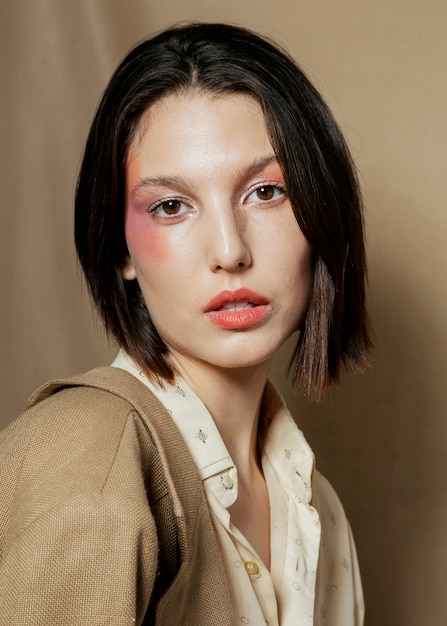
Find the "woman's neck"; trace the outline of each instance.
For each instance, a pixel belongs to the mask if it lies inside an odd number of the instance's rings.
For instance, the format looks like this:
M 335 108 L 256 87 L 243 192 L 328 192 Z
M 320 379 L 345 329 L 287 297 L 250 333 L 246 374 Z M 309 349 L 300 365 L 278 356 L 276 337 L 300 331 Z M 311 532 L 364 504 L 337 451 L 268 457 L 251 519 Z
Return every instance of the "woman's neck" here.
M 250 474 L 260 468 L 259 464 L 257 440 L 259 416 L 262 397 L 269 370 L 270 363 L 265 363 L 248 368 L 227 370 L 189 362 L 187 363 L 176 363 L 176 367 L 181 375 L 193 390 L 200 398 L 212 416 L 227 448 L 237 468 L 241 479 L 249 484 Z

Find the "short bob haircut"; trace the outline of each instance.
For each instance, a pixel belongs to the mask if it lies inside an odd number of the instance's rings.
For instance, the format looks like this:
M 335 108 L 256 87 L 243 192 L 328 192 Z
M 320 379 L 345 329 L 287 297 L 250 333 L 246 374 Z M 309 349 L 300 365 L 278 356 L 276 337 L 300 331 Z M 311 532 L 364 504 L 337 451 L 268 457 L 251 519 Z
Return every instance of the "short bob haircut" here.
M 246 29 L 225 24 L 198 23 L 171 28 L 137 45 L 124 59 L 110 80 L 97 110 L 88 138 L 78 181 L 75 205 L 75 239 L 77 251 L 91 294 L 108 332 L 152 379 L 172 381 L 174 376 L 167 348 L 154 326 L 137 282 L 123 280 L 122 270 L 127 253 L 124 229 L 125 173 L 128 151 L 143 115 L 154 103 L 170 95 L 200 90 L 214 94 L 245 94 L 255 99 L 262 108 L 271 142 L 284 176 L 290 200 L 298 224 L 313 249 L 314 274 L 308 309 L 289 367 L 294 383 L 306 394 L 316 398 L 332 383 L 338 381 L 342 369 L 363 370 L 370 342 L 365 302 L 366 269 L 361 194 L 349 150 L 331 113 L 319 94 L 293 60 L 275 44 Z

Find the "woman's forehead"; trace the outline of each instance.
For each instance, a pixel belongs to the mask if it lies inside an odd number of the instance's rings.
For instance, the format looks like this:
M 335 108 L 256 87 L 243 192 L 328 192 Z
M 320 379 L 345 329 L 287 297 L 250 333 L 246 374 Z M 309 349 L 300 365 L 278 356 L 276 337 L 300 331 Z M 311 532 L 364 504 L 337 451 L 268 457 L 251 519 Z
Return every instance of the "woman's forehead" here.
M 172 112 L 177 112 L 181 110 L 189 112 L 190 118 L 189 124 L 193 123 L 191 118 L 199 116 L 194 115 L 198 110 L 203 111 L 205 119 L 209 110 L 223 102 L 231 102 L 238 106 L 241 112 L 248 109 L 252 112 L 256 112 L 258 117 L 266 123 L 262 109 L 256 98 L 248 94 L 229 92 L 215 92 L 197 87 L 186 88 L 163 96 L 150 105 L 141 116 L 136 125 L 129 143 L 129 152 L 135 150 L 154 125 L 160 124 L 162 120 Z
M 128 154 L 126 175 L 128 194 L 150 185 L 190 188 L 198 186 L 216 187 L 218 179 L 236 183 L 267 168 L 276 176 L 281 174 L 272 171 L 272 167 L 279 169 L 275 153 L 271 144 L 261 108 L 254 99 L 232 94 L 217 97 L 206 94 L 173 95 L 161 100 L 148 111 L 138 137 Z

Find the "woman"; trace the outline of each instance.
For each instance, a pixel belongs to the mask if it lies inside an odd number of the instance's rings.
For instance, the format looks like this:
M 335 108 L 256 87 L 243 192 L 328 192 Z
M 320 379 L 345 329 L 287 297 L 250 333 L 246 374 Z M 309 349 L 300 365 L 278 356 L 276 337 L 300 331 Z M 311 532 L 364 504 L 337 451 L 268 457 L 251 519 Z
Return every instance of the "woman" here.
M 296 624 L 361 625 L 363 604 L 355 550 L 343 510 L 331 487 L 314 468 L 313 455 L 267 376 L 274 352 L 298 329 L 299 333 L 290 372 L 301 391 L 315 398 L 339 378 L 341 368 L 362 368 L 370 345 L 365 307 L 365 260 L 360 194 L 348 150 L 338 128 L 318 93 L 290 58 L 271 43 L 246 30 L 228 25 L 198 24 L 171 29 L 135 47 L 118 67 L 102 98 L 88 138 L 76 195 L 75 235 L 77 251 L 91 293 L 107 329 L 121 349 L 112 366 L 44 386 L 30 399 L 26 411 L 2 434 L 1 624 Z

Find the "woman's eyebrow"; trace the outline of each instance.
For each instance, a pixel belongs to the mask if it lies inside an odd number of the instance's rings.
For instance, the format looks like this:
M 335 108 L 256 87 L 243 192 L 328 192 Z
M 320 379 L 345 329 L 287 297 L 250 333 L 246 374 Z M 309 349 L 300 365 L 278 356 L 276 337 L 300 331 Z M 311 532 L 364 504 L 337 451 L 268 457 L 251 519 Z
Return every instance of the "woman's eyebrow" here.
M 278 164 L 277 158 L 275 154 L 271 154 L 266 156 L 258 158 L 248 165 L 244 170 L 249 173 L 258 171 L 269 165 L 274 164 L 272 163 Z
M 252 176 L 257 174 L 265 168 L 271 165 L 279 165 L 277 158 L 275 154 L 267 154 L 269 155 L 262 156 L 255 159 L 251 162 L 246 165 L 242 166 L 237 169 L 237 175 L 243 183 L 248 180 Z
M 138 179 L 130 192 L 131 197 L 135 196 L 140 190 L 146 187 L 186 187 L 190 184 L 187 179 L 176 175 L 159 175 L 155 176 L 145 176 Z

